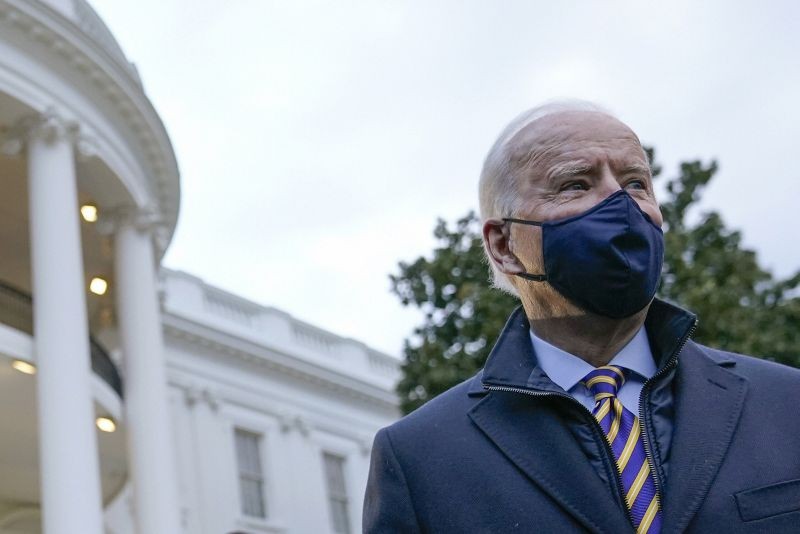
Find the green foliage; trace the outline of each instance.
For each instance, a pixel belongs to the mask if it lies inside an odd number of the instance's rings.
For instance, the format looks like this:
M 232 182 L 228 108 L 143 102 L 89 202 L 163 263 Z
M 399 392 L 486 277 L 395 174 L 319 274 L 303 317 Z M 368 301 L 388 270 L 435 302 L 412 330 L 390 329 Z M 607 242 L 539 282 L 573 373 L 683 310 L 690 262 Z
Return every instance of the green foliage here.
M 778 280 L 758 264 L 755 252 L 742 247 L 740 232 L 726 228 L 720 214 L 715 211 L 702 212 L 693 224 L 687 223 L 688 212 L 699 200 L 703 190 L 718 169 L 715 161 L 705 165 L 699 161 L 681 163 L 679 176 L 667 183 L 668 200 L 661 205 L 665 223 L 666 254 L 659 296 L 678 303 L 699 315 L 699 325 L 694 337 L 697 342 L 730 351 L 758 356 L 800 367 L 800 297 L 797 290 L 800 286 L 800 271 L 786 280 Z
M 700 320 L 694 339 L 701 343 L 731 351 L 757 355 L 800 367 L 800 271 L 786 280 L 776 280 L 770 273 L 759 266 L 754 252 L 742 247 L 740 232 L 726 228 L 719 213 L 711 210 L 693 218 L 688 212 L 699 203 L 702 192 L 717 171 L 717 164 L 694 161 L 681 164 L 679 175 L 666 184 L 667 198 L 661 205 L 665 223 L 666 255 L 659 295 L 698 313 Z M 400 262 L 398 274 L 390 275 L 393 291 L 404 305 L 419 307 L 424 314 L 424 321 L 405 342 L 403 376 L 398 386 L 402 410 L 407 413 L 478 371 L 482 366 L 509 314 L 519 304 L 515 298 L 490 287 L 488 266 L 483 253 L 479 218 L 471 211 L 451 229 L 445 221 L 438 219 L 434 232 L 438 244 L 429 258 L 421 257 L 410 263 Z M 653 150 L 648 149 L 654 177 L 660 173 L 660 168 L 653 164 Z
M 483 254 L 479 218 L 472 212 L 458 220 L 452 231 L 443 220 L 439 219 L 433 234 L 439 242 L 430 260 L 422 256 L 411 263 L 399 263 L 400 275 L 390 275 L 393 290 L 400 298 L 403 305 L 414 305 L 425 313 L 424 324 L 416 328 L 412 340 L 406 340 L 404 352 L 403 376 L 398 385 L 402 410 L 407 413 L 454 385 L 473 375 L 483 364 L 497 335 L 502 328 L 509 313 L 518 305 L 515 298 L 490 287 L 488 266 Z

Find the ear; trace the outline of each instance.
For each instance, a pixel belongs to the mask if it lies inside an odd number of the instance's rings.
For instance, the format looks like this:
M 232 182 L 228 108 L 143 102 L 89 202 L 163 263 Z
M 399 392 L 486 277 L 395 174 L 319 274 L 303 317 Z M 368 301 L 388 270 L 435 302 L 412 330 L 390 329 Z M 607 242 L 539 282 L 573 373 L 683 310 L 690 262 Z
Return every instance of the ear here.
M 499 219 L 491 218 L 485 221 L 483 227 L 483 237 L 486 249 L 489 257 L 499 271 L 505 274 L 512 275 L 525 272 L 525 267 L 511 250 L 510 243 L 510 225 Z

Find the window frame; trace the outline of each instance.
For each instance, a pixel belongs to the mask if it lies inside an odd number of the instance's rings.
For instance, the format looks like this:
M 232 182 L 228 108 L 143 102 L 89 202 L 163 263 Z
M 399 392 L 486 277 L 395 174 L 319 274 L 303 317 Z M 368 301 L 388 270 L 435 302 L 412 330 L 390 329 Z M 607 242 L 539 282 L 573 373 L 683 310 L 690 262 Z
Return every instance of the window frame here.
M 234 459 L 235 465 L 238 496 L 237 510 L 240 517 L 261 522 L 268 522 L 271 518 L 270 500 L 268 494 L 268 479 L 266 471 L 265 451 L 267 447 L 267 437 L 265 432 L 260 432 L 239 424 L 232 425 Z M 246 472 L 240 458 L 239 435 L 254 437 L 256 441 L 255 453 L 261 473 Z M 260 490 L 260 508 L 264 515 L 255 515 L 247 512 L 243 480 L 248 480 L 257 483 Z
M 334 534 L 354 534 L 352 507 L 353 503 L 349 472 L 349 455 L 340 451 L 323 448 L 321 452 L 322 473 L 329 518 L 329 526 Z M 345 531 L 336 530 L 336 520 L 334 510 L 334 503 L 340 504 L 345 514 Z M 335 463 L 339 471 L 337 475 L 340 480 L 341 488 L 335 488 L 329 467 L 329 460 Z

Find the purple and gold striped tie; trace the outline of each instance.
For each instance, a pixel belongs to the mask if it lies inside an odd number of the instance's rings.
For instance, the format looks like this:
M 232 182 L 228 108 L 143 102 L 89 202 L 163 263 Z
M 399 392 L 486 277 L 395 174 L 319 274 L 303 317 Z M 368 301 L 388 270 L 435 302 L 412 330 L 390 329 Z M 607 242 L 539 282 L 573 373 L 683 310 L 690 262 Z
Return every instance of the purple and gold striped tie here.
M 596 398 L 593 413 L 607 437 L 616 460 L 627 502 L 637 533 L 658 534 L 661 528 L 661 513 L 659 500 L 653 476 L 646 455 L 638 417 L 625 408 L 617 397 L 618 390 L 625 382 L 624 370 L 616 366 L 604 366 L 596 369 L 587 375 L 582 382 Z

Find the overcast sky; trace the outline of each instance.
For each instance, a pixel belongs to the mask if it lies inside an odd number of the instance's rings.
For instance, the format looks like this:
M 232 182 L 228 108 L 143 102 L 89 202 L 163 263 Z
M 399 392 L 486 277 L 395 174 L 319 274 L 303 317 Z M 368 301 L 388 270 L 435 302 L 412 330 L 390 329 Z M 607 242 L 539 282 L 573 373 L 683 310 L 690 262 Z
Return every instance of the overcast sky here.
M 218 286 L 395 355 L 401 354 L 402 341 L 422 318 L 417 311 L 404 309 L 389 291 L 388 274 L 396 271 L 396 263 L 430 252 L 436 217 L 452 220 L 477 207 L 477 179 L 484 156 L 501 128 L 521 110 L 554 98 L 578 97 L 597 101 L 621 116 L 647 144 L 654 145 L 668 177 L 681 159 L 718 158 L 721 168 L 704 198 L 703 207 L 721 211 L 729 226 L 743 230 L 746 245 L 757 248 L 761 262 L 784 277 L 800 267 L 797 214 L 800 197 L 800 168 L 795 160 L 800 129 L 800 2 L 673 1 L 668 2 L 460 1 L 140 0 L 95 0 L 91 1 L 140 72 L 146 91 L 167 126 L 182 174 L 182 206 L 176 234 L 164 262 L 167 267 L 188 271 Z

